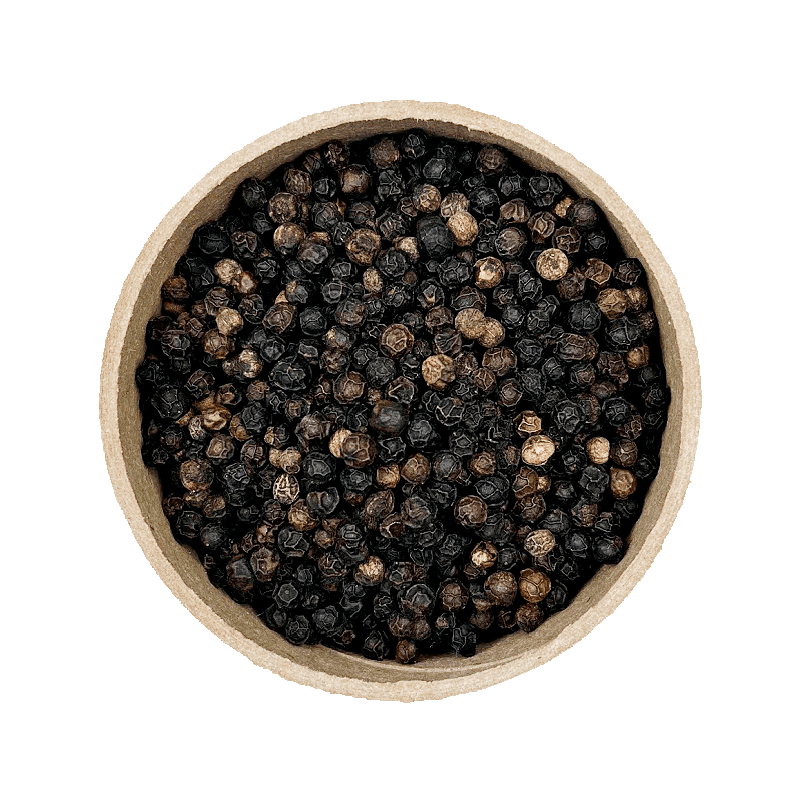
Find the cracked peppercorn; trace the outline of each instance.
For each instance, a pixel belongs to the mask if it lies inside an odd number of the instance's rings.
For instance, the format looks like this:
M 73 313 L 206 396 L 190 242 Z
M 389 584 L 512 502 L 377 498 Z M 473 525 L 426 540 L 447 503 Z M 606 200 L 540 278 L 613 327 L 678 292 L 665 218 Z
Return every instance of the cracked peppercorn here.
M 162 480 L 165 512 L 176 537 L 196 548 L 211 581 L 239 602 L 252 602 L 266 623 L 295 645 L 316 642 L 406 664 L 430 652 L 473 654 L 482 643 L 516 628 L 528 633 L 565 606 L 601 564 L 617 564 L 658 464 L 658 448 L 669 402 L 657 328 L 643 266 L 625 255 L 596 203 L 579 197 L 556 176 L 533 170 L 496 145 L 478 146 L 444 139 L 416 130 L 350 143 L 328 142 L 261 180 L 245 179 L 223 219 L 200 226 L 163 288 L 161 313 L 146 326 L 146 356 L 136 373 L 143 419 L 143 458 Z

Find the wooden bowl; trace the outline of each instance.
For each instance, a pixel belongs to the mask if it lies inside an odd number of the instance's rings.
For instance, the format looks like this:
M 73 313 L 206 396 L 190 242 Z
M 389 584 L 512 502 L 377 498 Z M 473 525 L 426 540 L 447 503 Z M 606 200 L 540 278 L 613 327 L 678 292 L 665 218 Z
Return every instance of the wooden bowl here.
M 101 373 L 100 413 L 106 460 L 114 491 L 138 542 L 154 569 L 184 606 L 214 634 L 254 662 L 292 681 L 355 697 L 405 701 L 440 698 L 488 687 L 541 665 L 579 641 L 619 605 L 655 559 L 680 507 L 689 482 L 697 444 L 701 400 L 699 365 L 692 329 L 675 277 L 641 222 L 604 180 L 567 153 L 519 126 L 452 104 L 392 101 L 346 106 L 298 120 L 254 141 L 213 169 L 166 216 L 145 245 L 124 284 L 108 332 Z M 432 134 L 502 146 L 532 166 L 561 176 L 578 194 L 591 198 L 601 207 L 629 257 L 639 257 L 647 275 L 654 308 L 658 316 L 666 373 L 672 399 L 661 451 L 661 467 L 648 492 L 642 514 L 633 529 L 625 558 L 616 566 L 603 566 L 565 610 L 551 617 L 531 634 L 516 632 L 481 647 L 472 659 L 441 654 L 412 665 L 376 661 L 320 646 L 294 646 L 266 627 L 249 607 L 241 606 L 210 584 L 195 552 L 175 541 L 161 507 L 161 491 L 156 474 L 145 467 L 140 454 L 141 422 L 134 373 L 145 352 L 145 324 L 160 308 L 160 287 L 187 248 L 195 228 L 222 215 L 236 188 L 246 177 L 265 177 L 282 164 L 331 139 L 353 140 L 418 127 Z

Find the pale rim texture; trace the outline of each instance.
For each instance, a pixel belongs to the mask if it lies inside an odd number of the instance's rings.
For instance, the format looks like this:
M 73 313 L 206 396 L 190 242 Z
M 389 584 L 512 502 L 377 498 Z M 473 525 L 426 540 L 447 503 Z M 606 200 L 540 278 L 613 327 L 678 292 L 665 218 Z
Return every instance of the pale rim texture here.
M 154 569 L 185 607 L 212 632 L 251 661 L 297 683 L 360 698 L 407 701 L 442 698 L 485 688 L 537 667 L 575 644 L 619 605 L 651 565 L 675 519 L 689 483 L 697 444 L 701 403 L 699 364 L 690 321 L 673 273 L 642 224 L 605 181 L 566 152 L 517 125 L 454 104 L 390 101 L 347 106 L 297 120 L 251 143 L 214 168 L 165 217 L 145 245 L 124 284 L 108 332 L 101 373 L 100 418 L 107 465 L 115 494 L 136 538 Z M 332 138 L 356 139 L 420 126 L 431 133 L 502 145 L 529 164 L 559 174 L 577 192 L 599 203 L 628 255 L 638 257 L 644 264 L 659 324 L 672 401 L 662 447 L 662 464 L 633 532 L 625 558 L 618 566 L 602 568 L 565 610 L 547 620 L 533 634 L 514 633 L 482 647 L 472 660 L 440 655 L 409 666 L 377 661 L 323 647 L 294 647 L 257 620 L 252 612 L 211 587 L 195 554 L 173 540 L 161 509 L 158 483 L 140 461 L 140 419 L 133 373 L 144 352 L 143 326 L 159 305 L 158 288 L 187 246 L 192 231 L 203 222 L 216 218 L 224 209 L 236 186 L 248 175 L 264 176 L 282 163 Z

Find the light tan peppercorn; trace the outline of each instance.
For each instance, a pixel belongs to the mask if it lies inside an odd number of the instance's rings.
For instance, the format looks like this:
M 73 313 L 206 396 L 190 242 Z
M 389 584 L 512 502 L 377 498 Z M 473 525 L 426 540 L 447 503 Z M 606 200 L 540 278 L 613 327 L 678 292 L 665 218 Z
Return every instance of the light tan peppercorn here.
M 478 338 L 478 343 L 485 348 L 490 348 L 499 345 L 505 338 L 505 329 L 499 321 L 490 318 L 486 318 L 481 332 Z
M 441 202 L 440 211 L 441 216 L 447 220 L 459 211 L 467 212 L 469 208 L 469 199 L 462 193 L 455 192 L 447 195 Z
M 536 261 L 536 270 L 540 276 L 546 280 L 555 281 L 559 280 L 567 274 L 569 267 L 569 260 L 566 254 L 557 248 L 549 248 L 538 255 Z
M 232 287 L 238 294 L 245 295 L 253 294 L 258 286 L 258 280 L 251 272 L 243 271 L 238 277 L 233 280 Z
M 611 467 L 610 472 L 610 489 L 613 496 L 618 499 L 625 499 L 634 493 L 637 488 L 637 478 L 633 473 L 626 469 Z
M 621 317 L 627 311 L 627 304 L 626 297 L 623 291 L 612 288 L 606 288 L 599 292 L 596 302 L 601 312 L 609 319 L 615 319 Z
M 216 325 L 220 333 L 224 336 L 230 336 L 235 334 L 242 330 L 243 324 L 243 318 L 237 310 L 229 307 L 222 307 L 219 311 L 216 317 Z
M 287 516 L 290 525 L 297 530 L 304 531 L 312 530 L 317 526 L 318 522 L 310 513 L 307 505 L 304 500 L 297 500 L 290 508 Z
M 203 335 L 202 342 L 203 350 L 210 356 L 215 359 L 220 360 L 224 359 L 229 355 L 233 348 L 233 344 L 229 338 L 216 330 L 210 330 Z
M 557 216 L 563 219 L 567 217 L 567 213 L 570 207 L 574 204 L 575 200 L 567 195 L 559 201 L 554 207 L 554 211 Z
M 446 388 L 456 378 L 454 362 L 452 358 L 443 354 L 437 354 L 427 358 L 423 361 L 421 370 L 423 378 L 429 386 L 435 389 L 441 390 Z
M 556 540 L 554 534 L 550 531 L 546 529 L 538 529 L 528 534 L 524 541 L 523 547 L 533 558 L 544 556 L 553 550 L 556 545 Z
M 243 377 L 250 379 L 257 377 L 263 369 L 263 363 L 257 353 L 250 348 L 244 348 L 237 357 L 237 371 Z
M 467 528 L 474 529 L 479 527 L 486 522 L 488 512 L 486 503 L 476 495 L 469 495 L 459 499 L 454 508 L 454 517 L 457 523 Z
M 283 255 L 289 255 L 296 251 L 305 238 L 305 229 L 300 225 L 293 222 L 288 222 L 278 226 L 273 233 L 273 246 Z
M 500 206 L 499 217 L 501 224 L 524 224 L 530 219 L 531 215 L 530 209 L 523 199 L 512 199 Z
M 202 425 L 205 429 L 214 431 L 224 429 L 231 419 L 231 412 L 222 405 L 214 404 L 201 410 Z
M 395 248 L 404 254 L 410 263 L 413 264 L 419 260 L 420 255 L 417 241 L 415 237 L 400 237 L 395 243 Z
M 477 237 L 478 233 L 478 224 L 474 217 L 467 211 L 458 211 L 448 218 L 446 223 L 453 236 L 456 246 L 463 247 L 469 246 Z
M 188 434 L 194 441 L 202 441 L 207 437 L 207 433 L 202 425 L 202 417 L 198 415 L 193 415 L 189 421 L 187 427 Z
M 591 258 L 586 261 L 583 270 L 583 274 L 585 278 L 597 288 L 602 288 L 606 286 L 610 280 L 613 273 L 610 265 L 600 259 L 595 258 Z
M 386 327 L 381 334 L 379 342 L 379 346 L 382 352 L 387 356 L 394 359 L 400 358 L 410 351 L 414 344 L 415 339 L 413 333 L 403 324 L 395 323 Z
M 345 250 L 349 259 L 354 263 L 363 266 L 371 266 L 380 249 L 381 241 L 380 235 L 374 231 L 366 228 L 356 229 L 345 241 Z
M 530 217 L 527 223 L 528 228 L 534 243 L 541 244 L 554 233 L 557 222 L 556 218 L 550 212 L 537 212 Z
M 354 572 L 354 580 L 361 585 L 370 586 L 375 586 L 381 583 L 385 574 L 385 566 L 382 560 L 378 556 L 370 555 L 367 559 L 357 566 Z
M 352 433 L 342 441 L 340 448 L 342 458 L 347 466 L 356 469 L 362 469 L 373 463 L 377 455 L 377 446 L 375 440 L 367 434 L 363 433 Z
M 268 458 L 271 465 L 276 468 L 280 469 L 288 474 L 297 474 L 300 469 L 302 461 L 301 453 L 298 449 L 293 447 L 283 450 L 275 447 L 270 447 L 268 454 Z
M 520 436 L 526 437 L 531 435 L 540 433 L 542 429 L 542 420 L 533 410 L 527 410 L 518 414 L 514 421 L 517 430 Z
M 519 583 L 519 591 L 521 595 L 527 602 L 534 603 L 539 602 L 545 598 L 549 593 L 551 589 L 551 583 L 549 577 L 543 572 L 532 569 L 525 569 L 520 572 Z
M 471 562 L 478 570 L 485 570 L 491 568 L 496 562 L 498 554 L 497 548 L 493 543 L 485 541 L 481 541 L 472 549 L 470 557 Z
M 539 491 L 539 475 L 530 467 L 524 467 L 515 474 L 512 486 L 512 490 L 515 496 L 519 499 L 529 497 Z
M 585 446 L 588 458 L 594 464 L 602 465 L 608 461 L 610 454 L 610 441 L 604 437 L 593 437 L 587 441 Z
M 633 348 L 625 354 L 625 359 L 627 366 L 631 369 L 640 369 L 648 365 L 650 353 L 648 345 L 641 345 L 641 346 Z
M 486 367 L 480 367 L 472 373 L 471 377 L 473 383 L 479 391 L 487 395 L 495 389 L 497 382 L 496 374 Z
M 376 481 L 377 485 L 388 489 L 395 488 L 399 482 L 400 478 L 400 468 L 399 464 L 393 464 L 391 465 L 378 467 L 376 474 Z
M 513 573 L 506 571 L 497 571 L 489 576 L 486 580 L 484 587 L 489 599 L 499 606 L 508 607 L 512 605 L 517 594 L 518 588 L 517 581 Z
M 300 486 L 298 480 L 292 475 L 285 473 L 281 473 L 276 479 L 273 485 L 273 498 L 283 505 L 290 505 L 297 500 L 300 492 Z
M 437 187 L 429 184 L 421 184 L 414 188 L 412 195 L 412 202 L 416 210 L 425 213 L 432 213 L 438 210 L 441 204 L 441 195 Z
M 460 311 L 456 314 L 455 321 L 455 327 L 462 335 L 469 339 L 476 339 L 482 334 L 486 320 L 484 313 L 480 310 L 476 308 L 468 308 Z
M 544 620 L 545 616 L 543 611 L 540 606 L 534 603 L 529 603 L 517 608 L 515 615 L 515 622 L 523 632 L 529 633 L 536 629 Z
M 638 448 L 634 440 L 625 438 L 616 439 L 611 447 L 610 458 L 613 463 L 620 467 L 627 468 L 633 466 L 638 459 Z
M 401 469 L 401 477 L 410 483 L 419 485 L 427 481 L 430 476 L 431 468 L 430 462 L 424 455 L 417 453 L 408 458 L 403 465 Z
M 555 444 L 551 438 L 545 435 L 532 435 L 524 443 L 522 447 L 521 454 L 522 460 L 527 464 L 534 466 L 543 466 L 555 452 Z
M 346 438 L 353 434 L 349 430 L 342 428 L 332 434 L 329 441 L 329 451 L 334 457 L 338 459 L 342 458 L 342 445 Z
M 496 287 L 502 280 L 505 274 L 505 268 L 502 262 L 496 257 L 490 256 L 480 259 L 475 263 L 474 272 L 474 281 L 476 286 L 481 289 L 487 289 Z
M 649 301 L 649 295 L 646 289 L 640 286 L 636 286 L 624 290 L 628 311 L 632 313 L 639 313 L 645 310 Z
M 496 456 L 494 452 L 490 451 L 482 451 L 473 455 L 468 462 L 468 469 L 474 475 L 481 477 L 494 475 L 496 471 Z
M 364 273 L 362 277 L 362 282 L 367 292 L 373 294 L 378 294 L 383 290 L 384 282 L 380 272 L 373 268 L 368 268 Z
M 219 261 L 215 264 L 214 269 L 216 275 L 221 284 L 228 286 L 232 285 L 234 281 L 243 271 L 242 266 L 235 260 L 227 258 Z

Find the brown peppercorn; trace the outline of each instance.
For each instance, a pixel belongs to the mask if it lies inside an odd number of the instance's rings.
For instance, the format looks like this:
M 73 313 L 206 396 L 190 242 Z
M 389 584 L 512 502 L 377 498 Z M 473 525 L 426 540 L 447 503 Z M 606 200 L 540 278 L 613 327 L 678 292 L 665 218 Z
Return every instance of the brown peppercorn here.
M 529 603 L 535 603 L 541 601 L 549 594 L 551 587 L 551 583 L 549 577 L 543 572 L 532 569 L 525 569 L 521 571 L 519 579 L 519 591 L 522 597 Z
M 216 317 L 216 325 L 220 333 L 224 336 L 231 336 L 241 331 L 243 326 L 243 319 L 239 312 L 232 308 L 228 307 L 221 308 Z
M 373 268 L 368 268 L 364 273 L 362 277 L 362 282 L 367 292 L 371 294 L 378 294 L 383 290 L 384 284 L 383 279 L 379 271 Z
M 568 211 L 575 201 L 571 197 L 567 196 L 563 198 L 555 205 L 554 210 L 555 214 L 562 219 L 567 217 Z
M 273 195 L 268 204 L 268 214 L 272 220 L 278 225 L 285 223 L 296 221 L 298 217 L 299 207 L 296 197 L 292 194 L 287 192 L 283 192 Z
M 572 333 L 567 333 L 560 338 L 557 347 L 557 353 L 558 357 L 565 361 L 592 361 L 597 357 L 598 351 L 598 345 L 594 338 Z
M 430 477 L 431 467 L 430 462 L 424 455 L 417 453 L 408 458 L 401 468 L 401 476 L 410 483 L 419 485 L 425 482 Z
M 469 208 L 469 199 L 462 193 L 455 192 L 447 195 L 441 202 L 440 211 L 441 216 L 447 220 L 459 211 L 467 212 Z
M 349 430 L 342 428 L 333 433 L 329 441 L 329 452 L 337 459 L 342 458 L 342 445 L 346 438 L 353 434 Z
M 477 569 L 482 570 L 490 569 L 496 562 L 498 554 L 497 548 L 492 542 L 482 541 L 475 545 L 471 553 L 470 558 L 471 562 Z
M 627 304 L 626 297 L 623 291 L 612 288 L 607 288 L 599 292 L 596 302 L 602 313 L 609 319 L 615 319 L 621 317 L 627 311 Z
M 251 272 L 243 271 L 238 277 L 233 280 L 232 287 L 237 294 L 246 295 L 252 294 L 258 286 L 258 280 Z
M 387 356 L 394 359 L 400 358 L 410 351 L 413 346 L 415 341 L 415 337 L 405 325 L 396 323 L 386 327 L 381 334 L 379 345 L 382 352 Z
M 626 469 L 620 469 L 613 466 L 610 470 L 610 489 L 613 496 L 618 499 L 625 499 L 634 493 L 637 488 L 637 478 L 633 473 Z
M 416 644 L 413 640 L 406 638 L 399 638 L 395 650 L 395 659 L 398 663 L 405 664 L 409 664 L 414 662 L 418 656 L 418 649 Z
M 587 441 L 585 446 L 588 458 L 594 464 L 603 464 L 608 461 L 610 454 L 610 444 L 609 440 L 603 437 L 593 437 Z
M 527 535 L 524 541 L 523 547 L 532 557 L 537 558 L 546 555 L 554 549 L 556 545 L 555 535 L 547 529 L 539 529 L 533 531 Z
M 478 343 L 485 348 L 490 348 L 499 345 L 505 338 L 505 329 L 499 321 L 490 318 L 486 318 L 481 332 L 478 338 Z
M 201 410 L 202 425 L 207 430 L 220 430 L 226 426 L 231 419 L 231 412 L 222 405 L 212 404 Z
M 537 212 L 530 217 L 527 223 L 532 239 L 536 243 L 540 244 L 553 235 L 557 222 L 556 218 L 550 212 Z
M 377 454 L 377 446 L 374 439 L 367 434 L 361 433 L 352 433 L 344 439 L 341 445 L 341 456 L 347 466 L 356 469 L 361 469 L 373 463 Z
M 483 173 L 491 175 L 498 175 L 505 170 L 508 164 L 508 156 L 505 151 L 493 145 L 485 145 L 478 153 L 475 164 L 478 170 Z
M 619 438 L 613 444 L 610 453 L 610 458 L 613 463 L 620 467 L 628 468 L 634 465 L 638 459 L 638 447 L 633 439 Z
M 277 302 L 267 310 L 264 319 L 264 326 L 276 334 L 283 334 L 289 329 L 293 322 L 295 317 L 295 309 L 293 305 L 285 302 Z
M 465 377 L 470 375 L 476 371 L 479 368 L 477 360 L 474 354 L 470 352 L 460 352 L 455 358 L 455 367 L 457 377 Z
M 570 302 L 580 299 L 584 296 L 586 281 L 582 275 L 571 270 L 567 275 L 558 282 L 557 291 L 562 300 Z
M 584 277 L 597 288 L 605 287 L 611 279 L 613 272 L 611 267 L 605 262 L 596 258 L 591 258 L 586 261 L 583 271 Z
M 542 429 L 542 419 L 532 410 L 522 411 L 514 420 L 517 431 L 520 436 L 526 437 L 531 435 L 540 433 Z
M 378 557 L 374 555 L 369 555 L 367 559 L 357 566 L 354 572 L 354 580 L 358 583 L 365 586 L 376 586 L 383 580 L 385 573 L 385 567 L 383 561 Z
M 287 190 L 291 193 L 302 199 L 309 198 L 312 188 L 311 176 L 305 171 L 294 168 L 288 168 L 284 174 L 284 184 Z
M 555 281 L 559 280 L 565 276 L 569 268 L 569 260 L 566 254 L 557 248 L 551 248 L 544 251 L 537 256 L 536 263 L 536 270 L 542 278 L 546 280 Z
M 540 491 L 539 488 L 539 476 L 531 467 L 522 467 L 514 477 L 512 485 L 512 491 L 519 500 L 530 496 Z
M 505 571 L 497 571 L 488 577 L 485 583 L 485 590 L 490 599 L 499 606 L 507 607 L 512 605 L 517 594 L 518 589 L 516 578 L 511 572 Z
M 467 211 L 458 211 L 448 218 L 446 223 L 453 236 L 455 242 L 457 246 L 464 247 L 468 246 L 477 238 L 478 232 L 478 224 L 474 217 Z
M 415 264 L 419 259 L 419 250 L 417 241 L 415 237 L 403 237 L 395 242 L 395 248 L 404 254 L 410 263 Z
M 209 489 L 213 481 L 213 469 L 211 463 L 205 460 L 200 460 L 192 459 L 183 462 L 180 467 L 180 480 L 182 485 L 189 491 L 201 491 Z
M 494 242 L 495 249 L 500 258 L 513 259 L 521 255 L 527 244 L 527 238 L 521 229 L 513 226 L 509 226 L 500 231 L 495 237 Z
M 233 348 L 233 344 L 229 338 L 216 330 L 210 330 L 203 335 L 202 342 L 203 350 L 210 356 L 215 359 L 220 360 L 224 359 L 229 355 Z
M 380 235 L 374 231 L 366 228 L 356 229 L 345 241 L 345 248 L 348 258 L 354 263 L 363 266 L 372 266 L 373 263 L 380 249 L 381 241 Z
M 235 446 L 233 441 L 230 437 L 223 434 L 217 434 L 212 437 L 206 449 L 206 455 L 210 460 L 223 462 L 228 460 L 235 454 Z
M 515 620 L 521 631 L 529 633 L 536 629 L 544 620 L 544 613 L 540 606 L 534 603 L 529 603 L 517 608 L 515 615 Z
M 303 241 L 305 237 L 305 229 L 297 223 L 291 222 L 280 224 L 273 233 L 273 243 L 276 250 L 282 255 L 286 256 L 294 253 Z
M 486 522 L 488 512 L 487 507 L 485 502 L 475 495 L 469 495 L 459 499 L 456 504 L 454 510 L 454 515 L 456 522 L 464 527 L 472 529 L 478 528 Z
M 425 359 L 422 364 L 422 375 L 427 384 L 435 389 L 441 390 L 446 388 L 456 378 L 454 362 L 452 358 L 443 354 L 436 354 Z
M 516 356 L 510 348 L 504 347 L 492 347 L 485 352 L 482 361 L 482 366 L 490 370 L 500 378 L 510 371 L 516 368 L 517 360 Z
M 479 477 L 494 475 L 496 471 L 496 458 L 495 453 L 488 451 L 483 451 L 473 455 L 468 462 L 468 468 L 471 473 Z
M 505 268 L 502 262 L 496 257 L 490 256 L 480 259 L 475 263 L 474 272 L 474 281 L 476 286 L 481 289 L 487 289 L 496 287 L 502 280 L 505 275 Z
M 456 611 L 466 606 L 469 601 L 469 594 L 467 588 L 462 584 L 456 581 L 448 581 L 442 585 L 439 594 L 442 607 L 449 611 Z
M 649 301 L 649 295 L 646 289 L 640 286 L 635 286 L 624 290 L 628 310 L 632 313 L 639 313 L 645 310 Z
M 634 321 L 642 328 L 643 335 L 648 336 L 654 331 L 657 321 L 655 314 L 651 309 L 634 316 Z
M 481 367 L 472 373 L 472 382 L 479 390 L 485 394 L 491 393 L 495 388 L 497 381 L 495 374 L 489 369 L 485 367 Z
M 191 293 L 187 278 L 180 276 L 171 276 L 164 281 L 161 288 L 161 295 L 164 301 L 176 304 L 185 304 L 191 297 Z
M 534 493 L 525 497 L 517 496 L 517 501 L 514 506 L 514 512 L 526 522 L 533 523 L 542 517 L 546 511 L 546 505 L 544 500 L 540 494 Z
M 631 369 L 640 369 L 649 364 L 649 348 L 646 344 L 633 348 L 625 354 L 626 365 Z
M 633 414 L 627 423 L 616 429 L 619 436 L 625 439 L 630 439 L 634 440 L 640 437 L 644 430 L 644 425 L 642 416 L 638 414 Z
M 366 194 L 369 190 L 371 182 L 371 177 L 367 168 L 361 165 L 355 164 L 351 164 L 340 172 L 340 184 L 342 193 L 346 195 L 361 195 Z
M 555 452 L 555 444 L 551 438 L 545 435 L 532 435 L 523 443 L 521 454 L 522 460 L 527 464 L 534 466 L 543 466 Z
M 275 447 L 270 447 L 268 454 L 269 463 L 274 467 L 283 471 L 289 474 L 297 474 L 301 468 L 302 458 L 300 451 L 294 447 L 283 449 L 279 449 Z
M 439 191 L 435 186 L 428 184 L 422 184 L 415 187 L 412 194 L 412 200 L 415 210 L 426 213 L 433 213 L 437 211 L 441 204 L 441 195 Z
M 346 404 L 352 403 L 360 399 L 364 394 L 366 387 L 366 382 L 363 376 L 357 372 L 350 372 L 339 375 L 335 380 L 333 386 L 333 393 L 335 398 L 339 403 Z
M 294 528 L 301 531 L 306 531 L 311 530 L 317 527 L 318 521 L 310 514 L 307 504 L 302 500 L 297 500 L 290 508 L 288 512 L 288 520 L 290 525 Z
M 283 505 L 290 505 L 298 499 L 300 491 L 300 486 L 298 480 L 292 475 L 285 473 L 281 473 L 276 479 L 273 485 L 273 498 Z
M 580 248 L 581 242 L 581 236 L 577 229 L 573 227 L 566 226 L 556 229 L 553 235 L 553 246 L 570 255 L 577 253 Z
M 215 263 L 214 270 L 220 283 L 229 287 L 243 271 L 242 266 L 236 261 L 232 259 L 223 259 Z
M 388 489 L 395 488 L 399 482 L 400 478 L 400 468 L 399 464 L 393 464 L 388 466 L 379 466 L 376 472 L 376 481 L 377 485 Z
M 425 324 L 428 329 L 434 332 L 451 325 L 453 321 L 453 316 L 452 311 L 444 306 L 434 306 L 426 315 L 425 320 Z
M 253 573 L 257 580 L 264 582 L 270 581 L 275 575 L 280 565 L 280 555 L 275 549 L 266 546 L 262 546 L 253 551 L 250 555 L 249 562 Z
M 468 308 L 457 312 L 455 319 L 455 325 L 457 330 L 468 339 L 476 339 L 482 334 L 486 320 L 483 312 L 476 308 Z
M 501 224 L 524 224 L 530 219 L 531 215 L 530 209 L 523 199 L 512 199 L 505 203 L 500 208 L 499 217 Z

